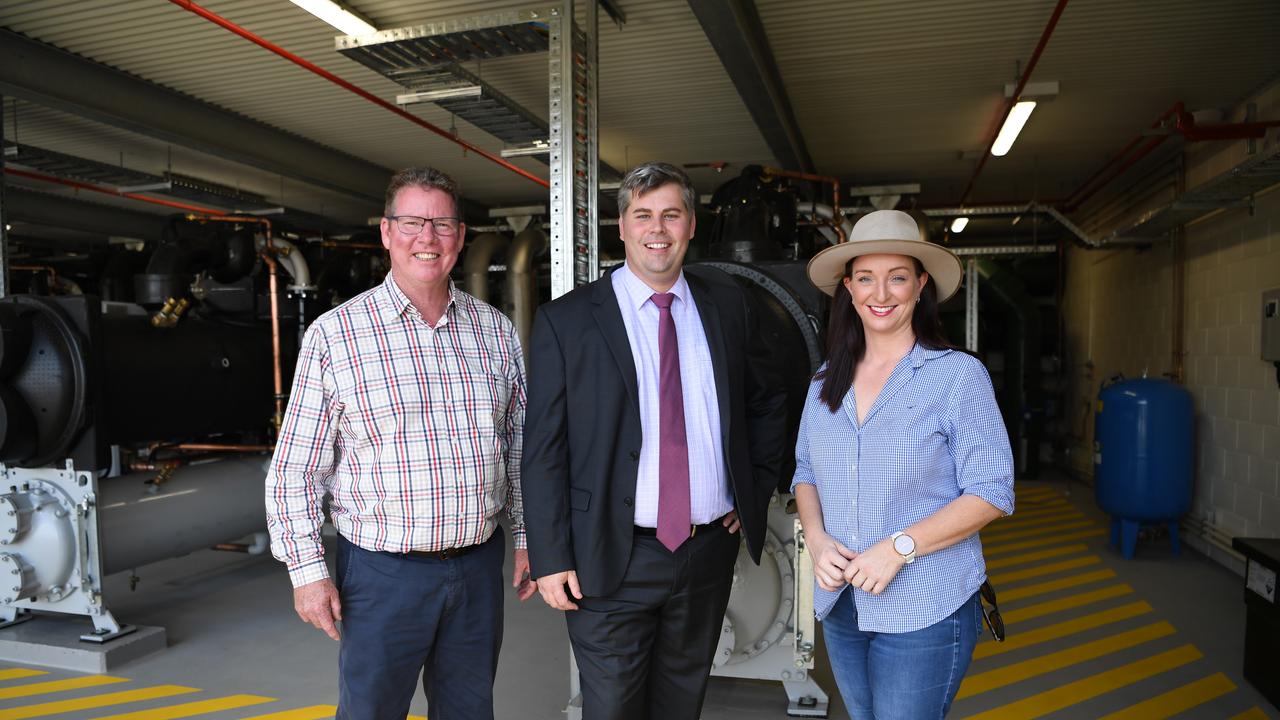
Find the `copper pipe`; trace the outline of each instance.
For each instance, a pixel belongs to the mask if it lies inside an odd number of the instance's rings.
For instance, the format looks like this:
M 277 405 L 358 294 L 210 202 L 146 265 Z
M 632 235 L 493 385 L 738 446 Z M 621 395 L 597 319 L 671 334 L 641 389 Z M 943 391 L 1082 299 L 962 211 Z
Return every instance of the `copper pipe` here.
M 819 182 L 830 183 L 833 187 L 833 199 L 832 203 L 833 215 L 836 219 L 841 217 L 840 204 L 840 180 L 835 177 L 782 169 L 767 166 L 762 169 L 768 175 L 773 175 Z M 843 231 L 838 231 L 843 237 Z
M 125 192 L 92 184 L 14 168 L 5 167 L 3 172 L 17 176 L 120 197 L 163 206 L 213 215 L 223 215 L 222 211 L 184 203 L 145 196 L 137 193 Z
M 396 106 L 281 47 L 267 40 L 189 0 L 169 0 L 174 4 L 210 21 L 311 72 L 395 114 L 499 165 L 546 188 L 550 188 L 549 182 L 465 140 Z
M 23 271 L 35 273 L 39 273 L 43 272 L 48 274 L 51 288 L 57 285 L 57 276 L 56 269 L 50 266 L 40 265 L 10 265 L 10 271 Z
M 384 250 L 384 246 L 378 243 L 347 242 L 339 241 L 323 241 L 319 244 L 322 248 L 345 249 Z
M 195 443 L 181 443 L 169 445 L 161 445 L 157 448 L 192 451 L 229 452 L 269 452 L 275 449 L 273 445 L 237 444 Z
M 264 251 L 259 255 L 267 265 L 269 273 L 269 289 L 271 312 L 273 368 L 275 413 L 273 417 L 274 428 L 278 431 L 282 425 L 283 415 L 283 398 L 280 335 L 280 321 L 278 291 L 278 264 L 271 256 L 270 252 Z
M 187 221 L 202 222 L 223 222 L 245 224 L 259 224 L 264 226 L 267 240 L 267 246 L 271 248 L 272 230 L 272 226 L 269 219 L 253 216 L 219 214 L 215 215 L 190 214 L 186 216 Z

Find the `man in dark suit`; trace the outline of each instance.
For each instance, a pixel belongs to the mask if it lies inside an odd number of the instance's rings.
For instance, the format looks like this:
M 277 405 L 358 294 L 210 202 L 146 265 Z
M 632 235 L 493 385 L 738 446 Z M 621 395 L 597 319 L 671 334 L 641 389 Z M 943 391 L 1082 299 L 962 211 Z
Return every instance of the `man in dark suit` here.
M 696 193 L 685 172 L 665 163 L 648 163 L 629 172 L 619 189 L 620 230 L 627 262 L 608 275 L 539 309 L 531 338 L 528 405 L 523 466 L 524 506 L 532 570 L 543 598 L 551 607 L 563 610 L 580 672 L 585 719 L 697 719 L 731 588 L 741 526 L 752 558 L 758 563 L 765 533 L 768 500 L 777 484 L 785 447 L 786 419 L 781 384 L 770 380 L 746 295 L 729 276 L 710 268 L 682 270 L 683 258 L 694 233 Z

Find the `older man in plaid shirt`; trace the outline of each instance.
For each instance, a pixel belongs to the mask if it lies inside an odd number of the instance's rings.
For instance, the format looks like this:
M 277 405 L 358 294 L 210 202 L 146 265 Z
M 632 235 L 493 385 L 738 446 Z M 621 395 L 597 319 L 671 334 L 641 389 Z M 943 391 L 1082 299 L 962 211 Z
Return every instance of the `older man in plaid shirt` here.
M 510 516 L 515 548 L 514 586 L 522 600 L 530 596 L 519 474 L 526 397 L 522 353 L 514 326 L 494 308 L 455 288 L 448 276 L 464 244 L 465 226 L 459 217 L 457 187 L 450 177 L 430 168 L 410 168 L 395 175 L 389 185 L 381 233 L 392 267 L 383 283 L 318 318 L 307 332 L 300 352 L 290 401 L 266 483 L 266 506 L 274 556 L 288 565 L 298 616 L 341 642 L 339 719 L 404 719 L 420 672 L 433 720 L 492 718 L 492 691 L 502 633 L 502 569 L 505 544 L 496 519 L 504 509 Z M 339 533 L 335 579 L 330 579 L 321 543 L 322 497 L 331 493 L 330 516 Z

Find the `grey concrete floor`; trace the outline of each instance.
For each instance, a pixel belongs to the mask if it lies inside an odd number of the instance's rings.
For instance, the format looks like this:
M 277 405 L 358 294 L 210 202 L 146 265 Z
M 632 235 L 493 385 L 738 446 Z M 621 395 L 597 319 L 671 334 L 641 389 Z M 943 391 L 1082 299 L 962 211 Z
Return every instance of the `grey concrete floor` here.
M 1063 611 L 1010 626 L 1012 636 L 1140 600 L 1151 607 L 1141 617 L 1086 631 L 1028 648 L 976 660 L 970 675 L 998 670 L 1155 621 L 1169 622 L 1177 631 L 1170 637 L 1019 681 L 1002 688 L 959 700 L 951 716 L 1087 718 L 1104 716 L 1220 672 L 1235 688 L 1180 711 L 1179 718 L 1276 718 L 1278 712 L 1242 678 L 1241 663 L 1244 631 L 1243 580 L 1189 549 L 1176 558 L 1162 542 L 1142 543 L 1134 560 L 1125 560 L 1107 546 L 1105 533 L 1070 541 L 1087 546 L 1078 556 L 1090 566 L 998 585 L 1004 593 L 1100 567 L 1115 574 L 1112 583 L 1125 583 L 1133 592 L 1102 603 Z M 127 687 L 175 684 L 202 690 L 191 699 L 247 694 L 277 699 L 257 707 L 199 715 L 211 718 L 244 718 L 291 708 L 336 704 L 337 644 L 298 619 L 292 611 L 290 584 L 282 566 L 269 557 L 202 551 L 139 569 L 137 587 L 131 590 L 127 573 L 108 578 L 107 598 L 118 618 L 131 623 L 166 627 L 170 646 L 164 651 L 113 669 L 109 674 L 131 680 Z M 554 720 L 563 717 L 569 689 L 568 647 L 562 616 L 534 598 L 522 605 L 511 593 L 506 600 L 505 641 L 498 675 L 497 718 Z M 778 683 L 712 678 L 703 719 L 708 720 L 785 718 L 786 696 Z M 1202 658 L 1112 690 L 1056 707 L 1046 693 L 1087 683 L 1111 669 L 1189 644 Z M 31 716 L 13 708 L 35 702 L 81 698 L 127 686 L 75 689 L 36 698 L 6 699 L 0 684 L 0 718 Z M 1067 508 L 1094 529 L 1106 527 L 1088 489 L 1073 484 Z M 1062 495 L 1063 483 L 1020 483 L 1023 513 Z M 70 712 L 56 717 L 98 717 L 187 701 L 170 698 L 133 703 L 119 709 Z M 1086 585 L 1001 604 L 1006 613 L 1038 603 L 1065 598 L 1098 585 Z M 833 696 L 832 718 L 847 718 L 823 663 L 814 673 Z M 15 682 L 35 682 L 77 677 L 75 673 L 52 671 L 47 676 Z M 426 715 L 420 692 L 411 712 Z M 1011 568 L 1042 567 L 1058 559 Z M 1148 717 L 1133 710 L 1128 717 Z

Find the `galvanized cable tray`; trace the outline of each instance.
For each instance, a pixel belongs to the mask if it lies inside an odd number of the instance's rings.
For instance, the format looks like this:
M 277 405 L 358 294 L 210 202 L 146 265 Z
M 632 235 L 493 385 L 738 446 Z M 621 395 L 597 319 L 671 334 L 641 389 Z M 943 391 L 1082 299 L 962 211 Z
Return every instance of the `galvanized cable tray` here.
M 1185 192 L 1172 202 L 1144 214 L 1129 226 L 1112 234 L 1108 241 L 1122 241 L 1140 238 L 1149 239 L 1161 236 L 1212 211 L 1246 203 L 1251 196 L 1280 182 L 1280 142 L 1222 174 Z

